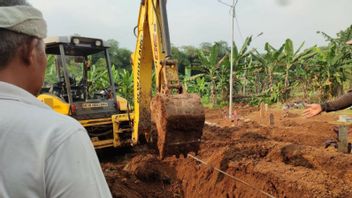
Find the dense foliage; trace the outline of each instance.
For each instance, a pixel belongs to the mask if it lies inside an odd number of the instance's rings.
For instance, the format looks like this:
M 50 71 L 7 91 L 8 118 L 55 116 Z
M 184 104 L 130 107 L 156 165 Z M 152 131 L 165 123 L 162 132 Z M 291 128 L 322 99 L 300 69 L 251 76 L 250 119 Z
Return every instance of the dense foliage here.
M 324 37 L 328 43 L 326 46 L 315 46 L 304 49 L 304 42 L 295 49 L 293 41 L 288 38 L 278 49 L 266 42 L 263 50 L 251 49 L 252 36 L 247 37 L 241 47 L 234 44 L 233 54 L 234 76 L 234 99 L 244 99 L 255 104 L 262 102 L 272 103 L 283 102 L 292 99 L 298 99 L 319 102 L 338 96 L 351 87 L 352 73 L 352 46 L 346 44 L 347 41 L 352 39 L 352 25 L 345 30 L 340 32 L 334 38 L 322 32 L 317 33 Z M 181 78 L 185 90 L 201 95 L 203 102 L 213 106 L 220 105 L 226 105 L 229 95 L 230 62 L 231 50 L 225 41 L 211 43 L 204 43 L 198 48 L 192 46 L 172 47 L 173 58 L 178 61 Z M 133 89 L 133 80 L 130 62 L 130 50 L 119 48 L 117 40 L 108 40 L 111 46 L 110 55 L 113 65 L 113 75 L 118 88 L 118 94 L 132 101 Z M 89 78 L 93 85 L 94 90 L 102 89 L 107 86 L 108 80 L 105 68 L 105 63 L 101 59 L 101 55 L 97 55 L 92 58 L 93 66 L 89 74 Z M 49 66 L 46 81 L 52 81 L 53 61 L 49 57 Z

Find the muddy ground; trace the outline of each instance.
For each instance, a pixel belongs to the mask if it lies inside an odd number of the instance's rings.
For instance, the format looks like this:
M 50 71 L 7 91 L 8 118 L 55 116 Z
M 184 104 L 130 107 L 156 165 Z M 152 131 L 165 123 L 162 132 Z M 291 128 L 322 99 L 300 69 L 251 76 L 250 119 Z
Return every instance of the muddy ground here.
M 336 138 L 336 133 L 331 129 L 335 126 L 330 122 L 338 119 L 338 115 L 334 113 L 320 115 L 311 119 L 307 119 L 301 116 L 303 110 L 297 109 L 291 109 L 284 111 L 279 108 L 269 108 L 267 112 L 260 113 L 259 108 L 237 104 L 235 108 L 238 116 L 237 120 L 232 121 L 225 118 L 226 110 L 206 110 L 206 125 L 203 132 L 202 143 L 198 157 L 210 165 L 206 166 L 189 157 L 177 159 L 173 156 L 161 161 L 157 159 L 157 153 L 152 149 L 146 146 L 141 146 L 128 150 L 115 150 L 99 155 L 102 162 L 102 167 L 114 197 L 226 197 L 268 197 L 257 190 L 261 190 L 276 197 L 352 197 L 352 154 L 344 154 L 339 152 L 332 146 L 325 148 L 324 142 Z M 250 187 L 212 169 L 210 166 L 216 167 L 248 183 L 255 188 Z M 270 113 L 274 119 L 270 122 Z

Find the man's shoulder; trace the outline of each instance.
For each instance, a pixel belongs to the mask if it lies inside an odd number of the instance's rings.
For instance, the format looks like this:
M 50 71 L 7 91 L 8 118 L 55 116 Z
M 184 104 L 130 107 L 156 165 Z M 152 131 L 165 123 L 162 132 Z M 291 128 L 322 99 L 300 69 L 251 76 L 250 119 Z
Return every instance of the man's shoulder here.
M 30 152 L 32 152 L 33 156 L 37 155 L 38 157 L 43 156 L 49 156 L 57 148 L 75 134 L 79 133 L 87 136 L 86 131 L 79 122 L 71 117 L 64 115 L 58 113 L 49 108 L 43 108 L 33 105 L 12 100 L 0 102 L 0 109 L 5 109 L 4 111 L 0 111 L 0 125 L 2 129 L 0 136 L 6 138 L 10 141 L 20 144 Z
M 34 105 L 22 103 L 15 104 L 11 104 L 8 108 L 12 108 L 14 112 L 4 119 L 8 121 L 6 125 L 10 126 L 18 132 L 25 136 L 29 137 L 34 136 L 38 138 L 38 140 L 43 139 L 51 140 L 55 141 L 59 141 L 63 140 L 71 135 L 76 132 L 85 132 L 85 130 L 81 124 L 78 121 L 71 117 L 66 115 L 60 114 L 56 112 L 50 108 L 42 108 Z M 1 117 L 6 115 L 2 115 Z
M 51 109 L 43 109 L 43 115 L 46 115 L 47 117 L 46 119 L 53 124 L 59 125 L 62 129 L 69 128 L 79 128 L 79 129 L 83 128 L 81 124 L 75 119 L 67 115 L 65 115 L 58 113 Z
M 38 131 L 38 135 L 43 143 L 46 142 L 45 144 L 50 145 L 48 156 L 56 150 L 60 145 L 66 141 L 75 134 L 82 133 L 86 135 L 86 131 L 82 125 L 78 121 L 71 117 L 66 115 L 60 114 L 56 112 L 51 109 L 36 108 L 36 113 L 37 115 L 34 121 L 38 124 L 36 128 L 41 129 L 42 132 Z M 80 137 L 79 135 L 74 137 Z
M 33 110 L 34 121 L 38 122 L 44 126 L 58 126 L 62 131 L 75 128 L 77 129 L 81 129 L 83 128 L 79 122 L 73 118 L 67 115 L 65 115 L 58 113 L 51 109 L 43 108 L 34 107 L 30 108 Z

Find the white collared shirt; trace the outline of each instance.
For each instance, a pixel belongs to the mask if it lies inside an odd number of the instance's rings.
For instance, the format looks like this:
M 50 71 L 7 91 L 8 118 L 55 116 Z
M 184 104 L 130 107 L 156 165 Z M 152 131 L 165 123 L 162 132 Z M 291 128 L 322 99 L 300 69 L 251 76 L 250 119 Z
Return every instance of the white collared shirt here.
M 0 197 L 5 198 L 38 198 L 52 198 L 56 197 L 73 198 L 83 197 L 86 198 L 100 198 L 111 197 L 111 195 L 92 144 L 85 129 L 73 118 L 56 113 L 49 107 L 41 102 L 35 97 L 26 91 L 16 86 L 0 81 Z

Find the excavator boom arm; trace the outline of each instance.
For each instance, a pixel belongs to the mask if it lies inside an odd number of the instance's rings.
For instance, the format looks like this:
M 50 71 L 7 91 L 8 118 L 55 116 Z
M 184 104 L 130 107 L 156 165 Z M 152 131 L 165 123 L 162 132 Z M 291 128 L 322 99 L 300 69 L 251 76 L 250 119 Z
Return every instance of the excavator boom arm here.
M 186 153 L 190 151 L 196 151 L 199 146 L 200 138 L 204 124 L 204 111 L 201 106 L 199 97 L 197 95 L 184 93 L 178 76 L 177 61 L 173 60 L 171 54 L 171 48 L 167 16 L 166 7 L 166 0 L 142 0 L 141 2 L 138 21 L 136 50 L 131 56 L 133 68 L 134 80 L 134 103 L 135 115 L 133 139 L 136 140 L 141 133 L 144 133 L 148 140 L 151 135 L 152 121 L 156 124 L 158 135 L 158 145 L 161 158 L 170 154 Z M 152 98 L 153 69 L 155 73 L 155 82 L 156 96 Z M 184 119 L 197 122 L 199 127 L 190 126 Z M 185 148 L 180 150 L 181 146 Z

